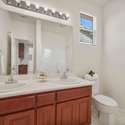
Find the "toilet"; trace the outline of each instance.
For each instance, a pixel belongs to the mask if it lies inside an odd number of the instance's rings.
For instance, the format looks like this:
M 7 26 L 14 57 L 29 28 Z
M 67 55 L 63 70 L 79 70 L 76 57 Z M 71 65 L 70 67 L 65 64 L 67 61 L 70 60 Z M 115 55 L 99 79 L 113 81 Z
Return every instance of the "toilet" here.
M 110 97 L 103 95 L 99 94 L 99 84 L 98 80 L 95 80 L 93 85 L 92 88 L 93 103 L 94 107 L 97 111 L 98 113 L 98 117 L 99 125 L 115 125 L 115 115 L 113 115 L 117 112 L 118 108 L 118 104 L 115 100 Z

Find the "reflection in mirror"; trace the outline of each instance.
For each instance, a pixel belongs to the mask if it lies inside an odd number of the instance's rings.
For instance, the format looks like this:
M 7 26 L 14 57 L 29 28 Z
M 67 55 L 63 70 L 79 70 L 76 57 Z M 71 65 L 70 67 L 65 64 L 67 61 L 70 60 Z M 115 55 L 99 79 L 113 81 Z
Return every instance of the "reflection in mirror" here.
M 11 69 L 12 67 L 11 62 L 12 54 L 11 56 L 12 52 L 11 54 L 12 50 L 11 52 L 12 48 L 12 40 L 10 36 L 11 33 L 8 33 L 7 47 L 7 75 L 10 75 L 11 73 Z
M 10 66 L 9 62 L 10 56 L 8 56 L 8 52 L 10 55 L 10 50 L 9 46 L 10 48 L 8 41 L 9 41 L 8 36 L 8 31 L 9 33 L 11 28 L 10 21 L 9 12 L 5 11 L 1 9 L 0 10 L 0 30 L 1 28 L 0 35 L 0 75 L 7 75 L 10 69 L 9 70 L 9 66 L 6 66 L 9 64 Z
M 57 73 L 58 71 L 62 72 L 62 71 L 67 69 L 67 68 L 71 70 L 72 68 L 72 54 L 73 28 L 58 24 L 29 17 L 6 11 L 0 9 L 0 26 L 1 30 L 0 35 L 0 75 L 23 75 L 35 73 L 40 73 L 38 72 L 44 71 L 51 74 Z
M 2 75 L 3 69 L 3 54 L 1 48 L 0 50 L 0 75 Z
M 7 75 L 11 74 L 11 38 L 9 36 L 10 33 L 5 33 L 7 34 L 7 38 L 4 44 L 4 47 L 1 47 L 0 50 L 0 75 Z
M 57 73 L 61 73 L 67 70 L 67 69 L 71 71 L 72 65 L 71 66 L 72 60 L 72 28 L 63 26 L 58 24 L 45 21 L 41 21 L 43 22 L 37 22 L 37 30 L 40 32 L 39 39 L 41 39 L 40 41 L 36 42 L 37 49 L 39 50 L 37 54 L 37 62 L 39 63 L 37 66 L 37 72 L 42 71 L 46 72 L 50 75 L 56 74 Z M 40 27 L 42 28 L 39 28 Z M 39 58 L 40 57 L 42 58 Z
M 10 13 L 11 20 L 11 24 L 13 28 L 11 28 L 11 30 L 10 37 L 12 42 L 11 47 L 11 68 L 13 75 L 26 75 L 33 74 L 35 71 L 35 19 L 33 19 L 29 17 L 24 16 L 12 13 Z
M 21 39 L 15 38 L 14 37 L 12 41 L 12 45 L 11 47 L 13 48 L 12 53 L 12 67 L 14 70 L 14 74 L 24 75 L 28 74 L 32 74 L 33 72 L 33 53 L 34 51 L 33 42 L 32 42 L 28 40 Z

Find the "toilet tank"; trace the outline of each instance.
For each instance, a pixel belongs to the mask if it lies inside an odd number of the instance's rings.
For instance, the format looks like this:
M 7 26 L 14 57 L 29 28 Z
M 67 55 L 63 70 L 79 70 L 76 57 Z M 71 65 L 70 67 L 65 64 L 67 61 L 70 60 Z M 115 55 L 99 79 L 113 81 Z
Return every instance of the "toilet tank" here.
M 93 79 L 92 92 L 93 97 L 94 96 L 98 94 L 99 94 L 99 78 L 98 78 L 94 80 Z
M 88 74 L 87 73 L 84 77 L 85 79 L 91 81 L 93 83 L 92 86 L 92 95 L 94 96 L 98 94 L 99 94 L 99 78 L 98 74 L 96 74 L 93 76 L 92 76 Z

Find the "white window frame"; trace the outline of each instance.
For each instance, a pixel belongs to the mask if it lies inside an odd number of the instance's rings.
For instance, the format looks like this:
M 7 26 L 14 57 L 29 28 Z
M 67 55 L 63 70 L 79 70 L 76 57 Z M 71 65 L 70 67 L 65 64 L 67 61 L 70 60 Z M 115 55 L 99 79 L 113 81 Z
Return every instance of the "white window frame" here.
M 84 42 L 80 42 L 80 44 L 83 44 L 92 45 L 96 46 L 97 42 L 96 41 L 97 27 L 97 21 L 96 17 L 91 14 L 81 11 L 80 12 L 79 25 L 80 28 L 80 22 L 81 14 L 84 14 L 92 17 L 93 19 L 93 34 L 94 32 L 93 37 L 93 42 L 91 43 Z M 80 38 L 80 34 L 79 32 L 79 36 Z

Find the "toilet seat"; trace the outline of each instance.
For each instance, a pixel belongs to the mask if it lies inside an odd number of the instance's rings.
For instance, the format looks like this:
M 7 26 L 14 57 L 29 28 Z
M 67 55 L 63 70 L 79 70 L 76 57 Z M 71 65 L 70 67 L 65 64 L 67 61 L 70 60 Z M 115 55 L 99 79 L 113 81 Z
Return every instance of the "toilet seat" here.
M 106 106 L 113 107 L 117 107 L 118 106 L 117 102 L 113 99 L 109 97 L 102 95 L 98 95 L 94 96 L 95 100 L 100 103 Z
M 101 112 L 111 114 L 109 113 L 114 113 L 118 111 L 118 103 L 113 99 L 109 97 L 102 95 L 96 95 L 96 97 L 95 95 L 93 99 L 94 99 L 96 109 Z

